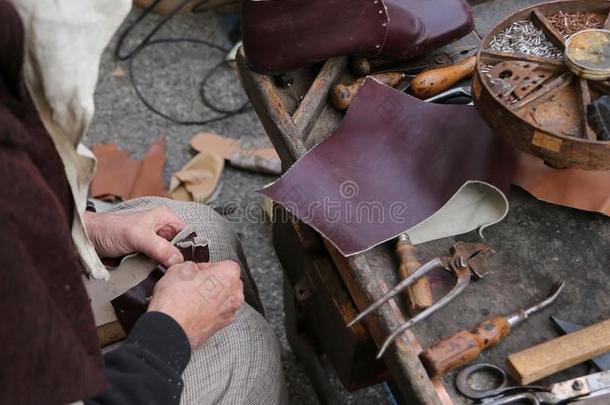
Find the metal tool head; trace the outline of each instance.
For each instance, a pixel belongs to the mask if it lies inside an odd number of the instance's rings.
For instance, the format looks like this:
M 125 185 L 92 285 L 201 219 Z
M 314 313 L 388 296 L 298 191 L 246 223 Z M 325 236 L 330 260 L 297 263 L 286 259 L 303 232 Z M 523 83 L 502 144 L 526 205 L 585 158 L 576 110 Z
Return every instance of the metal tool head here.
M 472 99 L 472 87 L 468 85 L 469 86 L 465 86 L 455 87 L 450 89 L 446 91 L 426 99 L 423 101 L 430 102 L 437 102 L 442 101 L 456 97 L 467 97 Z
M 583 328 L 583 326 L 578 324 L 566 321 L 564 321 L 554 316 L 550 316 L 549 318 L 560 332 L 564 334 L 566 334 L 574 332 L 579 330 Z
M 555 283 L 550 292 L 548 296 L 542 301 L 524 310 L 527 315 L 537 312 L 547 307 L 553 303 L 557 298 L 565 286 L 565 280 L 560 280 L 559 282 Z
M 585 396 L 586 395 L 593 395 L 598 392 L 606 392 L 610 387 L 610 371 L 604 371 L 597 373 L 557 383 L 552 385 L 550 390 L 550 394 L 557 401 L 553 403 L 564 403 L 569 400 Z
M 461 47 L 456 47 L 453 52 L 449 55 L 453 62 L 456 63 L 471 56 L 473 56 L 478 52 L 479 48 L 478 46 L 463 46 Z
M 508 323 L 512 328 L 520 324 L 526 320 L 531 314 L 542 310 L 552 304 L 557 298 L 563 289 L 566 281 L 562 280 L 554 284 L 548 296 L 543 300 L 525 309 L 519 310 L 510 315 L 506 317 Z
M 456 242 L 451 249 L 452 256 L 449 260 L 448 265 L 466 265 L 470 270 L 474 279 L 479 279 L 484 277 L 489 272 L 489 268 L 487 262 L 488 258 L 496 252 L 490 247 L 483 243 Z
M 382 305 L 399 294 L 403 290 L 434 269 L 444 266 L 440 258 L 435 258 L 421 266 L 411 275 L 400 282 L 375 302 L 356 316 L 346 327 L 350 327 L 361 320 L 369 314 L 373 312 Z
M 427 55 L 418 59 L 410 61 L 405 63 L 393 64 L 382 69 L 375 69 L 374 71 L 366 72 L 362 71 L 357 73 L 361 75 L 374 73 L 401 72 L 407 76 L 414 77 L 418 74 L 428 70 L 448 66 L 456 62 L 447 52 L 442 52 L 442 51 L 429 55 Z

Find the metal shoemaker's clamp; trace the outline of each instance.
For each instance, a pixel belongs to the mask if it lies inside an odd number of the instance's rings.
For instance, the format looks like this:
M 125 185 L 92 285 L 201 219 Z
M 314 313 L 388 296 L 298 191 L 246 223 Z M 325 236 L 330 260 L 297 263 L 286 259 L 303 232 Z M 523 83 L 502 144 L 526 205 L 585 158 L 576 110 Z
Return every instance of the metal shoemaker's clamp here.
M 444 269 L 456 277 L 456 283 L 450 292 L 429 307 L 425 309 L 395 330 L 387 337 L 378 353 L 377 358 L 381 357 L 390 345 L 399 335 L 419 322 L 427 318 L 435 312 L 449 303 L 465 289 L 472 278 L 476 280 L 485 276 L 488 272 L 486 264 L 486 259 L 495 252 L 487 245 L 480 243 L 474 243 L 458 242 L 452 246 L 450 257 L 439 257 L 432 260 L 423 265 L 412 274 L 400 282 L 382 297 L 359 314 L 347 326 L 352 326 L 374 311 L 382 305 L 399 294 L 405 289 L 416 282 L 419 278 L 423 277 L 433 270 L 440 268 Z

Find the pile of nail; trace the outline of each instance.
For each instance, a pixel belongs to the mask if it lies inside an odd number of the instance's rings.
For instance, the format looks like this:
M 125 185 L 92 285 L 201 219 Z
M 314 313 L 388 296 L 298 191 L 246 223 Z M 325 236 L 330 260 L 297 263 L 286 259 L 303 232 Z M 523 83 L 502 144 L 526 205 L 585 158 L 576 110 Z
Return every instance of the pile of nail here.
M 536 27 L 532 21 L 518 21 L 513 23 L 501 32 L 494 36 L 489 45 L 490 50 L 506 52 L 558 59 L 563 58 L 563 52 L 550 42 L 544 32 Z
M 566 12 L 560 11 L 547 17 L 547 18 L 560 34 L 566 38 L 575 33 L 588 29 L 598 29 L 603 28 L 603 23 L 599 17 L 593 13 L 585 12 L 568 13 Z

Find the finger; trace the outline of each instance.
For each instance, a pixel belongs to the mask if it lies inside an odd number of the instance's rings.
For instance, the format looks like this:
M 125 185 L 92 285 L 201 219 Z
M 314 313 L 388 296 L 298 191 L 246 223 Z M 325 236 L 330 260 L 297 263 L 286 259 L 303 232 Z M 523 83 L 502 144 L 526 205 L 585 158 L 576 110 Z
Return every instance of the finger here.
M 149 214 L 153 217 L 154 231 L 162 237 L 168 240 L 172 239 L 181 231 L 186 227 L 186 223 L 168 208 L 163 207 L 151 210 Z
M 195 263 L 199 270 L 206 270 L 211 268 L 214 267 L 215 264 L 214 263 L 206 262 L 202 262 L 200 263 Z
M 168 271 L 168 275 L 170 272 L 175 272 L 179 279 L 183 281 L 192 281 L 196 279 L 199 272 L 199 270 L 196 265 L 192 262 L 185 262 L 180 264 L 172 266 Z
M 170 266 L 184 262 L 184 258 L 178 249 L 167 240 L 153 233 L 143 233 L 136 242 L 136 250 L 148 256 L 159 263 L 169 267 Z
M 156 226 L 155 233 L 166 240 L 170 241 L 184 229 L 186 225 L 182 223 L 171 223 L 167 223 L 161 226 Z

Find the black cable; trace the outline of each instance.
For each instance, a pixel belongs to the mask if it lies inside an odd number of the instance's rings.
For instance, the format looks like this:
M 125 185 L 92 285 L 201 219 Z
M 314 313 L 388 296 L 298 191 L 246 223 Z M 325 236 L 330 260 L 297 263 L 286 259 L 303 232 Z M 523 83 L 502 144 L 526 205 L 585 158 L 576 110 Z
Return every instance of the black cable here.
M 143 49 L 155 33 L 159 30 L 184 7 L 192 0 L 184 0 L 179 4 L 175 8 L 162 18 L 160 22 L 156 25 L 132 51 L 125 55 L 120 54 L 121 49 L 126 38 L 133 29 L 163 0 L 154 0 L 150 5 L 145 8 L 141 14 L 137 17 L 135 21 L 128 26 L 119 36 L 115 50 L 115 56 L 117 60 L 124 61 L 130 58 Z
M 227 109 L 217 106 L 207 97 L 205 87 L 209 80 L 216 71 L 222 67 L 228 65 L 228 61 L 224 60 L 216 65 L 204 75 L 200 88 L 200 94 L 203 104 L 210 109 L 223 115 L 203 120 L 182 120 L 171 116 L 161 111 L 152 105 L 143 95 L 136 82 L 134 73 L 133 62 L 141 51 L 150 46 L 161 44 L 174 43 L 189 43 L 203 45 L 226 53 L 230 50 L 222 46 L 204 40 L 189 38 L 172 38 L 151 40 L 152 36 L 158 32 L 162 27 L 192 0 L 184 0 L 171 11 L 161 19 L 136 47 L 125 55 L 121 55 L 121 51 L 125 40 L 129 34 L 154 8 L 158 4 L 164 0 L 154 0 L 120 35 L 118 39 L 114 54 L 117 60 L 124 61 L 128 60 L 128 67 L 129 77 L 133 88 L 136 94 L 143 104 L 154 113 L 176 124 L 185 125 L 206 125 L 210 123 L 222 120 L 245 112 L 249 110 L 249 101 L 237 108 L 233 109 Z M 196 8 L 205 1 L 201 1 L 194 7 Z

